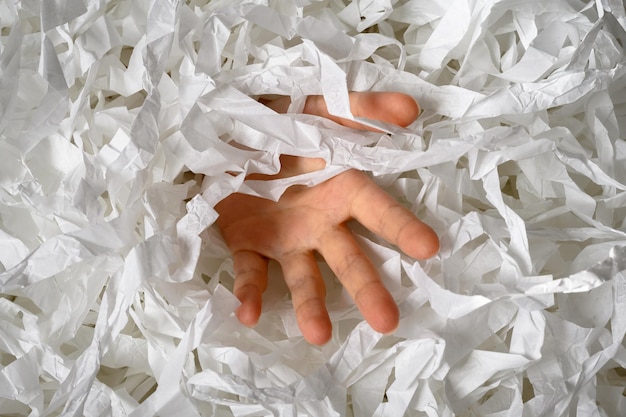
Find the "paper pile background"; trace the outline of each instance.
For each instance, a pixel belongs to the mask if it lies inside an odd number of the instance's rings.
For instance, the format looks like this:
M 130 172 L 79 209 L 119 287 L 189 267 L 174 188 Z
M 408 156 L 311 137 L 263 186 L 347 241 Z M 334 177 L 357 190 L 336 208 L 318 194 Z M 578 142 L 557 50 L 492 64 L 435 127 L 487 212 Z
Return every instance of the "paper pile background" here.
M 179 415 L 294 416 L 617 416 L 626 414 L 626 352 L 623 341 L 626 328 L 626 141 L 625 10 L 621 1 L 406 0 L 318 1 L 21 1 L 0 2 L 0 408 L 2 415 L 127 416 Z M 438 257 L 418 264 L 355 225 L 355 229 L 400 305 L 403 323 L 394 336 L 383 337 L 369 329 L 327 270 L 328 302 L 335 328 L 332 342 L 319 349 L 301 339 L 279 271 L 273 270 L 261 323 L 251 331 L 235 321 L 230 257 L 214 225 L 214 204 L 234 190 L 276 197 L 289 183 L 241 184 L 248 171 L 275 172 L 280 152 L 327 158 L 328 170 L 296 181 L 315 183 L 348 166 L 371 171 L 379 183 L 437 230 L 443 243 Z M 274 114 L 253 100 L 258 94 L 290 94 L 296 107 L 307 94 L 325 94 L 335 113 L 346 115 L 347 90 L 397 90 L 413 95 L 425 111 L 408 131 L 396 130 L 391 136 L 350 131 L 310 117 Z M 259 151 L 243 151 L 226 144 L 233 139 Z

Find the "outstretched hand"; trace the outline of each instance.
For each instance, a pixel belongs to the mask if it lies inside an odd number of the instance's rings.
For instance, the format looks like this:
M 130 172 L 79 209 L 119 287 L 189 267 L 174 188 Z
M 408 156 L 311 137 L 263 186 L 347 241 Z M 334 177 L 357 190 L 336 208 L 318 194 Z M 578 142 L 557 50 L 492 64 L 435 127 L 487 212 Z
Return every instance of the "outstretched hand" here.
M 389 333 L 395 330 L 399 321 L 399 312 L 394 300 L 382 283 L 374 266 L 364 254 L 345 223 L 354 218 L 370 230 L 401 249 L 406 254 L 417 259 L 428 259 L 438 251 L 439 243 L 435 232 L 382 190 L 364 173 L 350 169 L 314 187 L 294 186 L 286 190 L 277 202 L 235 192 L 216 205 L 219 216 L 217 223 L 228 246 L 233 254 L 235 278 L 234 293 L 242 303 L 235 314 L 244 325 L 255 326 L 261 314 L 262 295 L 267 286 L 268 263 L 271 258 L 280 264 L 286 282 L 290 290 L 298 324 L 306 340 L 313 344 L 324 344 L 330 339 L 332 326 L 325 304 L 325 286 L 315 258 L 315 252 L 320 253 L 353 299 L 363 316 L 373 329 L 382 333 Z M 406 126 L 417 117 L 419 109 L 413 99 L 400 93 L 350 93 L 352 114 Z M 255 179 L 274 179 L 310 172 L 324 167 L 324 161 L 320 159 L 281 156 L 281 172 L 273 176 L 256 176 Z M 309 96 L 303 112 L 330 118 L 339 123 L 355 128 L 366 128 L 356 122 L 329 116 L 322 96 Z M 285 112 L 289 104 L 289 97 L 264 103 L 279 112 Z

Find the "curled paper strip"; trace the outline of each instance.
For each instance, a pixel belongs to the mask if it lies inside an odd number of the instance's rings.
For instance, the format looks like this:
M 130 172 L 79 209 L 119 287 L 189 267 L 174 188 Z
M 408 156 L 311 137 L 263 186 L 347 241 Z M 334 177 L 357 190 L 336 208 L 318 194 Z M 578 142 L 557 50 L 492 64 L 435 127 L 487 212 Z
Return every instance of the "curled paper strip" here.
M 10 416 L 462 416 L 626 416 L 626 167 L 626 59 L 626 13 L 621 2 L 557 0 L 528 2 L 455 0 L 239 1 L 34 0 L 0 3 L 0 414 Z M 328 292 L 327 302 L 334 328 L 332 340 L 322 348 L 308 345 L 301 336 L 279 268 L 272 266 L 261 321 L 251 330 L 236 321 L 232 258 L 215 226 L 217 202 L 236 191 L 276 199 L 292 184 L 314 186 L 351 167 L 369 172 L 378 184 L 438 231 L 442 249 L 436 258 L 418 263 L 356 224 L 350 226 L 400 307 L 401 323 L 394 335 L 377 334 L 364 321 L 325 264 L 319 261 Z M 406 130 L 354 117 L 349 110 L 348 91 L 400 91 L 415 97 L 424 112 Z M 243 181 L 250 173 L 277 173 L 280 153 L 326 159 L 324 171 L 276 181 Z M 299 112 L 310 94 L 324 94 L 332 113 L 375 126 L 388 133 L 357 132 Z M 278 115 L 255 100 L 262 95 L 291 96 L 290 114 Z

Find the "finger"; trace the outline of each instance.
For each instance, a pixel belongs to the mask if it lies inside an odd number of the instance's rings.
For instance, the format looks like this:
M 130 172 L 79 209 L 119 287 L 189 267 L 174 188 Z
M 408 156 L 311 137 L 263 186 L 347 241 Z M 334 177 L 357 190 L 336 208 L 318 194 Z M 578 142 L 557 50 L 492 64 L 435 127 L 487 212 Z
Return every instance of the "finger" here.
M 341 227 L 328 233 L 320 243 L 318 249 L 328 264 L 351 296 L 365 319 L 374 330 L 383 333 L 393 332 L 397 328 L 399 321 L 399 311 L 393 298 L 381 282 L 377 271 L 371 262 L 364 254 L 349 230 L 345 227 Z
M 262 295 L 267 287 L 268 259 L 252 251 L 238 251 L 233 254 L 233 263 L 235 275 L 234 295 L 240 300 L 241 304 L 236 311 L 236 315 L 240 322 L 245 325 L 251 327 L 257 324 L 261 313 L 262 305 Z
M 439 249 L 439 240 L 434 230 L 420 220 L 409 210 L 403 206 L 382 190 L 373 181 L 369 180 L 361 188 L 353 201 L 351 209 L 351 216 L 357 220 L 367 228 L 389 242 L 396 245 L 406 254 L 416 259 L 426 259 L 435 255 Z
M 317 264 L 312 253 L 292 253 L 279 260 L 285 280 L 290 290 L 298 324 L 306 340 L 311 344 L 320 345 L 327 343 L 331 336 L 332 325 L 325 304 L 326 289 Z
M 352 116 L 382 121 L 400 126 L 405 127 L 412 123 L 418 117 L 420 110 L 418 104 L 412 97 L 402 93 L 394 92 L 350 92 L 349 97 Z M 357 129 L 378 131 L 372 128 L 351 120 L 334 116 L 329 113 L 323 96 L 319 95 L 308 96 L 303 112 L 307 114 L 312 114 L 327 118 L 345 126 Z
M 412 123 L 419 116 L 420 110 L 418 103 L 411 96 L 397 92 L 368 92 L 356 93 L 351 93 L 351 109 L 354 110 L 353 115 L 357 117 L 363 117 L 382 121 L 405 127 Z

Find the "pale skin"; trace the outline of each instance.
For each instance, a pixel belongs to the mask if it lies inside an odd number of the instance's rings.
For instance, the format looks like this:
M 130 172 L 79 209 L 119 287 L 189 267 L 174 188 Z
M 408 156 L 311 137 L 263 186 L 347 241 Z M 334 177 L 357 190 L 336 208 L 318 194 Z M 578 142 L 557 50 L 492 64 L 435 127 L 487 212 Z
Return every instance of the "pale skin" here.
M 350 295 L 364 318 L 374 330 L 387 334 L 392 333 L 399 325 L 399 311 L 394 299 L 382 283 L 375 267 L 362 251 L 347 225 L 348 220 L 354 219 L 410 256 L 419 260 L 433 257 L 439 249 L 439 239 L 434 231 L 375 184 L 364 172 L 349 170 L 313 187 L 297 186 L 288 188 L 277 202 L 238 193 L 233 194 L 223 200 L 215 207 L 220 215 L 216 223 L 233 255 L 235 278 L 234 293 L 241 303 L 235 314 L 243 325 L 252 327 L 259 321 L 262 308 L 262 295 L 268 285 L 268 263 L 271 258 L 279 263 L 290 291 L 298 324 L 305 339 L 311 344 L 322 345 L 331 339 L 332 325 L 325 303 L 326 290 L 314 253 L 321 255 Z M 412 98 L 403 93 L 350 93 L 351 110 L 354 115 L 406 126 L 419 115 L 419 107 Z M 255 175 L 247 178 L 258 180 L 268 180 L 287 177 L 322 169 L 325 165 L 325 160 L 282 155 L 280 172 L 275 175 Z M 356 122 L 329 115 L 322 96 L 309 96 L 305 104 L 304 113 L 326 117 L 340 124 L 357 129 L 368 129 Z M 280 113 L 285 113 L 290 103 L 288 96 L 263 103 Z

